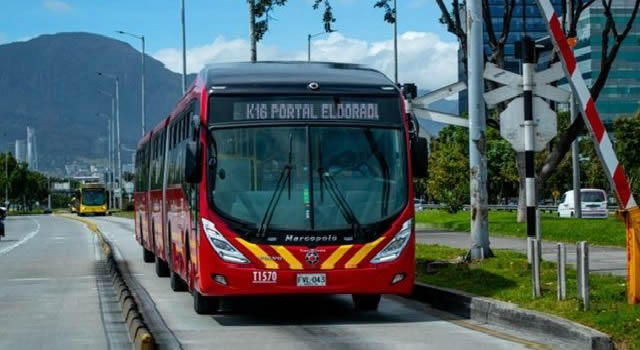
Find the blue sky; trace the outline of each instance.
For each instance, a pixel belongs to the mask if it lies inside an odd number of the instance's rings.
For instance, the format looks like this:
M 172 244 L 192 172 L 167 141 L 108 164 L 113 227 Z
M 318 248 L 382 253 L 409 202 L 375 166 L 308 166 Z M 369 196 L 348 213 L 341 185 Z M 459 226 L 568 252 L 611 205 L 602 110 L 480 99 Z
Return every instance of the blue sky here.
M 139 48 L 139 42 L 115 33 L 117 29 L 144 34 L 147 39 L 147 52 L 164 62 L 169 69 L 177 70 L 178 50 L 181 46 L 180 25 L 180 0 L 3 0 L 0 15 L 0 43 L 29 39 L 44 33 L 83 31 L 98 33 L 130 42 L 135 48 Z M 246 40 L 248 33 L 246 0 L 186 0 L 188 63 L 190 70 L 196 70 L 207 61 L 247 59 Z M 337 21 L 334 26 L 340 33 L 329 36 L 320 36 L 314 42 L 315 59 L 335 60 L 336 52 L 339 60 L 365 63 L 389 72 L 388 50 L 393 28 L 383 21 L 383 10 L 373 8 L 374 0 L 332 0 Z M 399 30 L 400 34 L 419 33 L 401 40 L 401 64 L 405 59 L 402 76 L 426 67 L 408 65 L 420 62 L 419 56 L 429 56 L 432 49 L 438 52 L 437 56 L 450 58 L 455 39 L 438 21 L 439 11 L 433 0 L 398 0 Z M 259 57 L 274 59 L 301 59 L 306 53 L 306 34 L 324 31 L 321 21 L 322 11 L 311 9 L 312 0 L 289 0 L 289 4 L 274 11 L 269 31 L 261 43 Z M 452 73 L 448 72 L 442 83 L 450 82 Z M 415 78 L 426 82 L 432 80 L 426 75 Z M 439 71 L 435 65 L 432 70 Z

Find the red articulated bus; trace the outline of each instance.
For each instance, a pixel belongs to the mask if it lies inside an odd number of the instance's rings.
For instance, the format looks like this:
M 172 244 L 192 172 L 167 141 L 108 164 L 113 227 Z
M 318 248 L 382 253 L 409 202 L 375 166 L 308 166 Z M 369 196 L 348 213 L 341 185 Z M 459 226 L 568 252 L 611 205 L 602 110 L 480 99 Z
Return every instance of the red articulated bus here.
M 195 312 L 203 314 L 217 312 L 220 298 L 232 296 L 302 294 L 352 294 L 356 309 L 376 310 L 382 294 L 406 294 L 411 292 L 414 281 L 414 214 L 412 176 L 425 176 L 427 158 L 426 139 L 418 137 L 416 119 L 405 114 L 402 94 L 392 81 L 378 71 L 350 64 L 286 62 L 218 64 L 207 66 L 198 76 L 171 114 L 140 140 L 137 148 L 135 204 L 135 238 L 142 245 L 144 262 L 155 262 L 157 276 L 169 278 L 174 291 L 189 290 L 193 293 Z

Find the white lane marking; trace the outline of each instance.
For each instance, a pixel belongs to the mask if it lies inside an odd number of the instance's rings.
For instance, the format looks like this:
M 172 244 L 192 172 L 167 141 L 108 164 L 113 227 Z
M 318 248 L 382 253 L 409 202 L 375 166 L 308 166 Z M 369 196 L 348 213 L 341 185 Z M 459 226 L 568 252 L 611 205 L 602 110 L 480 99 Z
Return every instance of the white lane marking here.
M 4 255 L 23 244 L 38 234 L 40 230 L 40 223 L 32 218 L 28 218 L 31 220 L 35 223 L 36 223 L 36 230 L 29 233 L 19 241 L 0 250 L 0 256 Z
M 53 279 L 51 278 L 17 278 L 15 279 L 10 279 L 6 281 L 11 282 L 17 282 L 34 281 L 48 281 Z
M 64 237 L 57 237 L 53 238 L 53 240 L 63 240 L 67 238 Z
M 22 282 L 43 281 L 64 280 L 79 280 L 94 279 L 97 277 L 94 275 L 85 275 L 87 276 L 83 276 L 64 278 L 47 278 L 43 277 L 37 278 L 18 278 L 8 279 L 4 281 L 11 282 Z

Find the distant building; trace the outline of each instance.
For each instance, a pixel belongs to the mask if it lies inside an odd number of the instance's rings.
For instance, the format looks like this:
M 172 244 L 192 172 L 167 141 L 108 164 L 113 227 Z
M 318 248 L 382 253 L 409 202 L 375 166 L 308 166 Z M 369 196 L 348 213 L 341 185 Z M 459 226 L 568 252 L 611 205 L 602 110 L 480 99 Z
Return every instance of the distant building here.
M 31 170 L 38 170 L 38 165 L 37 144 L 35 130 L 31 127 L 28 126 L 27 129 L 26 153 L 26 160 L 25 160 Z
M 521 64 L 520 60 L 516 58 L 516 52 L 515 43 L 523 37 L 525 29 L 528 36 L 534 40 L 536 40 L 548 35 L 546 21 L 541 15 L 535 0 L 526 0 L 526 4 L 523 8 L 521 1 L 517 1 L 513 12 L 513 16 L 510 25 L 510 29 L 504 51 L 504 69 L 520 74 L 521 72 Z M 504 27 L 504 0 L 488 0 L 490 9 L 492 25 L 498 39 L 501 34 Z M 466 90 L 459 93 L 459 113 L 465 113 L 468 109 L 468 103 L 467 92 Z M 466 81 L 462 54 L 459 50 L 458 77 L 460 81 Z M 484 30 L 484 51 L 487 56 L 491 55 L 492 50 L 489 46 L 489 42 L 486 23 L 483 28 Z M 550 0 L 558 13 L 561 13 L 562 5 L 563 0 Z M 523 29 L 523 19 L 527 27 Z
M 640 22 L 637 18 L 634 25 L 620 48 L 607 80 L 605 87 L 601 91 L 596 103 L 598 111 L 605 125 L 610 127 L 613 121 L 620 116 L 631 115 L 637 112 L 640 107 Z M 578 41 L 573 50 L 578 61 L 578 66 L 586 83 L 590 87 L 600 72 L 602 43 L 602 33 L 606 20 L 602 4 L 598 0 L 582 14 L 578 24 Z M 620 32 L 631 16 L 635 0 L 617 0 L 612 2 L 612 12 Z
M 16 140 L 15 143 L 15 150 L 14 154 L 17 161 L 23 163 L 27 161 L 27 157 L 26 142 L 25 140 Z

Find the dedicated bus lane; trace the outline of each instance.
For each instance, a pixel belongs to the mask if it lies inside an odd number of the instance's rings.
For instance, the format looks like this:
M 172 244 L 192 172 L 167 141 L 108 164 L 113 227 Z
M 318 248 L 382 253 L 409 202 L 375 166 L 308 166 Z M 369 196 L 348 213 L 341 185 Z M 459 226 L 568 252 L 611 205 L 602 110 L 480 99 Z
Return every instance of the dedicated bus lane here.
M 353 309 L 351 298 L 346 296 L 311 297 L 307 296 L 240 298 L 223 301 L 220 314 L 207 316 L 199 315 L 194 312 L 190 293 L 174 293 L 170 288 L 168 279 L 155 277 L 154 265 L 142 262 L 142 249 L 133 236 L 133 220 L 114 218 L 93 218 L 100 229 L 113 244 L 121 266 L 131 283 L 131 287 L 141 300 L 144 317 L 161 348 L 195 348 L 249 349 L 262 348 L 293 349 L 371 349 L 443 349 L 471 348 L 475 350 L 488 349 L 522 349 L 531 348 L 532 344 L 493 332 L 479 331 L 479 327 L 462 327 L 459 322 L 450 322 L 440 313 L 431 311 L 422 304 L 398 297 L 384 297 L 377 312 L 357 312 Z

